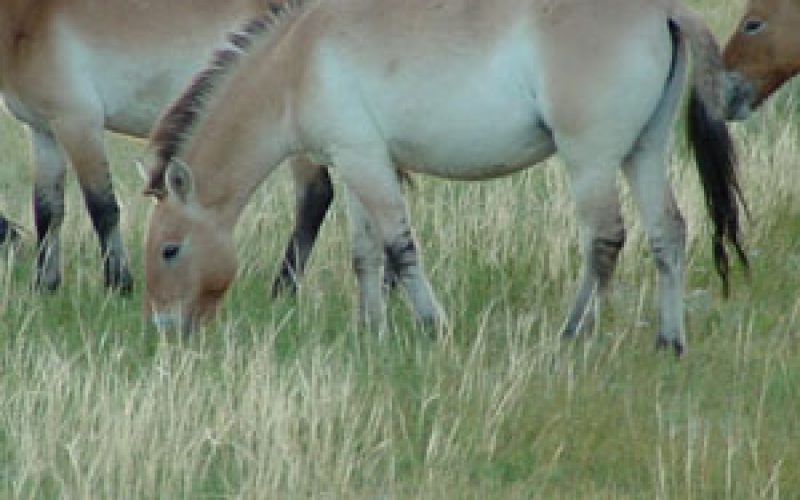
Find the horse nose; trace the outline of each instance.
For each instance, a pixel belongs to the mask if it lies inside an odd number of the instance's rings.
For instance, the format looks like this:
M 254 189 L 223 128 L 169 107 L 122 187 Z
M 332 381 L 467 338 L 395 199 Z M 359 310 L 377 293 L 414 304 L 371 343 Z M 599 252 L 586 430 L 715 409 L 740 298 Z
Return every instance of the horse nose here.
M 734 72 L 729 72 L 725 74 L 724 85 L 725 111 L 726 119 L 731 120 L 742 120 L 748 117 L 751 112 L 755 93 L 752 86 L 741 74 Z
M 167 331 L 178 331 L 182 329 L 183 322 L 179 315 L 173 313 L 159 312 L 154 312 L 151 317 L 153 323 L 157 330 L 162 332 Z

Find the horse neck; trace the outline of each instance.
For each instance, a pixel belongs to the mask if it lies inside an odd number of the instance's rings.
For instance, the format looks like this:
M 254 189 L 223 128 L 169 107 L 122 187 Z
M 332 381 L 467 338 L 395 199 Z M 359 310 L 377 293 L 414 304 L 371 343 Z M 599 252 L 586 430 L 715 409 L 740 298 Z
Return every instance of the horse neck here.
M 232 229 L 252 195 L 261 183 L 292 151 L 292 139 L 286 111 L 282 106 L 272 106 L 251 102 L 245 104 L 241 98 L 234 102 L 216 107 L 212 114 L 195 133 L 190 146 L 184 155 L 193 172 L 197 202 L 218 216 L 220 223 Z

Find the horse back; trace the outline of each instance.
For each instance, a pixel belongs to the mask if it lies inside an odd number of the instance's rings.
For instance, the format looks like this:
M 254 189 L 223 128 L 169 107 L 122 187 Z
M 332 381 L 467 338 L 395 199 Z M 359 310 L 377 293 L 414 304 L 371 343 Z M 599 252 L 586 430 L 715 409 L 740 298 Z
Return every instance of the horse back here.
M 126 0 L 4 0 L 0 3 L 0 91 L 15 114 L 29 121 L 44 121 L 88 107 L 107 108 L 112 121 L 122 121 L 113 129 L 142 136 L 146 132 L 159 109 L 201 68 L 214 48 L 221 44 L 224 34 L 266 9 L 266 0 L 131 2 Z M 114 120 L 113 115 L 133 113 L 133 120 Z

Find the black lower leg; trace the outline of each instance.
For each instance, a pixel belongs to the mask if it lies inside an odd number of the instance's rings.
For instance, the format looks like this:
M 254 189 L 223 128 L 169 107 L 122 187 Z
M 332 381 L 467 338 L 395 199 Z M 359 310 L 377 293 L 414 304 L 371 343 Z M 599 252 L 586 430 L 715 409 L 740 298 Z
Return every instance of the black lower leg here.
M 98 237 L 104 264 L 104 276 L 106 286 L 124 293 L 130 292 L 132 288 L 132 280 L 121 248 L 114 248 L 112 240 L 118 229 L 119 219 L 119 207 L 113 192 L 110 187 L 108 189 L 98 190 L 84 190 L 84 196 L 85 202 L 95 230 Z
M 55 257 L 49 254 L 48 240 L 52 231 L 57 231 L 63 219 L 64 204 L 54 196 L 48 197 L 42 190 L 34 189 L 33 200 L 34 221 L 37 237 L 37 268 L 35 284 L 37 288 L 42 288 L 52 291 L 60 286 L 60 275 L 57 268 L 46 281 L 45 276 L 49 265 L 48 260 Z
M 295 228 L 286 249 L 278 276 L 274 280 L 272 291 L 273 297 L 285 292 L 292 293 L 296 291 L 298 277 L 302 275 L 303 271 L 333 198 L 333 189 L 329 175 L 326 169 L 320 169 L 319 174 L 313 181 L 307 185 L 297 209 L 297 218 Z

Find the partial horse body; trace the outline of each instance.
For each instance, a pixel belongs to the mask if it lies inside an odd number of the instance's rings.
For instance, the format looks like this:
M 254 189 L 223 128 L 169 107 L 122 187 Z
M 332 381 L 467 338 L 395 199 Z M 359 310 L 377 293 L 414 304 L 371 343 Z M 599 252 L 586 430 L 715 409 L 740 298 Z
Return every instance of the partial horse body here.
M 738 227 L 739 196 L 732 146 L 723 118 L 721 52 L 705 24 L 678 3 L 665 0 L 493 0 L 407 0 L 400 2 L 344 0 L 305 2 L 276 19 L 270 17 L 231 37 L 238 49 L 219 52 L 215 65 L 205 71 L 164 116 L 152 135 L 156 161 L 146 190 L 157 198 L 149 220 L 145 246 L 145 304 L 157 326 L 190 329 L 212 316 L 237 270 L 232 230 L 255 188 L 286 158 L 305 154 L 335 166 L 347 187 L 352 234 L 353 265 L 359 288 L 360 320 L 382 332 L 386 322 L 380 279 L 383 249 L 393 263 L 419 321 L 440 328 L 447 320 L 424 272 L 395 173 L 397 168 L 454 179 L 487 179 L 520 170 L 558 152 L 565 162 L 577 206 L 584 263 L 576 297 L 563 332 L 571 337 L 593 320 L 594 301 L 606 290 L 625 236 L 616 184 L 617 172 L 624 173 L 643 219 L 658 273 L 660 322 L 656 341 L 680 354 L 684 347 L 683 283 L 685 226 L 667 177 L 667 148 L 688 69 L 688 47 L 694 52 L 695 69 L 690 102 L 689 129 L 715 230 L 714 245 L 717 268 L 727 286 L 726 242 L 733 245 L 743 260 Z
M 749 0 L 745 12 L 726 45 L 724 52 L 724 62 L 729 73 L 727 116 L 731 120 L 744 119 L 787 81 L 800 72 L 800 0 Z
M 120 211 L 113 190 L 104 141 L 104 129 L 145 138 L 164 107 L 182 91 L 194 74 L 204 66 L 226 33 L 261 15 L 269 8 L 266 0 L 208 0 L 151 2 L 70 0 L 55 2 L 39 0 L 3 0 L 0 4 L 0 96 L 11 113 L 27 125 L 34 159 L 33 209 L 38 242 L 37 284 L 45 289 L 55 289 L 60 282 L 59 235 L 64 213 L 65 160 L 70 160 L 79 180 L 91 220 L 98 236 L 104 261 L 106 286 L 128 292 L 132 282 L 118 228 Z M 294 287 L 295 274 L 301 273 L 333 194 L 326 170 L 307 165 L 295 171 L 298 218 L 274 291 Z

